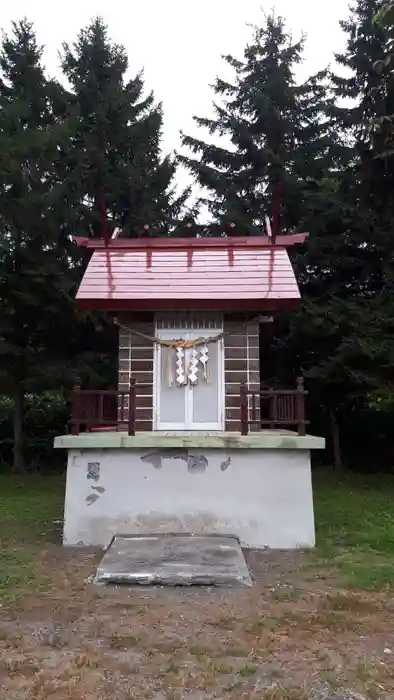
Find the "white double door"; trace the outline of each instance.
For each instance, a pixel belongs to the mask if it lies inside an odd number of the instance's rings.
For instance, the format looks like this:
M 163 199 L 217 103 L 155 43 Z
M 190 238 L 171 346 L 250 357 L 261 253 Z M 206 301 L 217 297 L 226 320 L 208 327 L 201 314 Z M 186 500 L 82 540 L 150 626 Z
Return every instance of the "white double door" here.
M 176 349 L 159 344 L 156 345 L 155 365 L 155 397 L 156 411 L 155 430 L 224 430 L 224 408 L 223 403 L 224 389 L 223 350 L 223 340 L 208 343 L 207 381 L 204 377 L 204 365 L 198 361 L 197 383 L 193 384 L 188 380 L 188 369 L 192 355 L 192 348 L 186 349 L 184 358 L 185 384 L 180 386 L 176 383 Z M 159 338 L 166 340 L 183 340 L 188 341 L 203 337 L 217 336 L 221 331 L 199 330 L 172 329 L 158 331 Z M 199 358 L 202 345 L 197 348 Z

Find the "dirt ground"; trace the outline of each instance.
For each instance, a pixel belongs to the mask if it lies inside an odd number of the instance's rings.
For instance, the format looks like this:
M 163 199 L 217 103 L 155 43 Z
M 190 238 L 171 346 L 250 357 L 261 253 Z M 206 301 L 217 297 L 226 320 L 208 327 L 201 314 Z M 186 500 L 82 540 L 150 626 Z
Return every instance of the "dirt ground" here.
M 309 555 L 300 553 L 246 553 L 254 580 L 254 586 L 228 589 L 182 588 L 97 588 L 89 580 L 102 553 L 65 550 L 53 544 L 42 551 L 39 564 L 45 582 L 39 590 L 0 609 L 0 700 L 130 700 L 142 698 L 157 700 L 228 698 L 245 698 L 279 700 L 299 700 L 308 697 L 318 700 L 348 698 L 344 688 L 367 698 L 394 698 L 394 603 L 389 594 L 351 592 L 343 589 L 336 573 L 316 568 Z

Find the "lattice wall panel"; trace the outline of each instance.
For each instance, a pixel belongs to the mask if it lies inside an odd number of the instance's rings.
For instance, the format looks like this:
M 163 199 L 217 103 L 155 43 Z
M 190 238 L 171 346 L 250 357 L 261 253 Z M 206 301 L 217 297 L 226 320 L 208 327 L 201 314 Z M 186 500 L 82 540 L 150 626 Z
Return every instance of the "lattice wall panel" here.
M 190 330 L 196 330 L 205 329 L 222 331 L 223 325 L 223 316 L 220 314 L 201 313 L 199 314 L 183 312 L 178 313 L 158 314 L 156 316 L 156 330 L 163 330 L 179 329 Z

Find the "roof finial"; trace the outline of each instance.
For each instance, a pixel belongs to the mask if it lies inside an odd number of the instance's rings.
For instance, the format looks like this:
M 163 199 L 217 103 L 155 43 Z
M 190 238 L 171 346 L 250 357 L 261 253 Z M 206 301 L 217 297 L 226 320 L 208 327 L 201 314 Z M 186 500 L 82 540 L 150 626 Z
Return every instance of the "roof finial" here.
M 110 237 L 109 236 L 108 222 L 107 213 L 107 207 L 105 197 L 104 188 L 100 186 L 99 193 L 99 201 L 100 211 L 101 227 L 103 239 L 105 243 L 105 246 L 108 246 Z
M 226 230 L 226 235 L 228 235 L 228 233 L 231 235 L 235 233 L 236 226 L 235 222 L 230 222 L 228 226 L 227 232 Z M 229 232 L 228 230 L 229 228 L 230 230 Z
M 272 233 L 271 224 L 270 220 L 268 216 L 265 217 L 265 222 L 267 234 L 270 244 L 272 242 L 274 242 Z
M 273 217 L 273 222 L 272 243 L 275 244 L 277 235 L 279 235 L 279 222 L 280 212 L 281 190 L 281 184 L 282 183 L 278 182 L 275 189 L 275 195 Z

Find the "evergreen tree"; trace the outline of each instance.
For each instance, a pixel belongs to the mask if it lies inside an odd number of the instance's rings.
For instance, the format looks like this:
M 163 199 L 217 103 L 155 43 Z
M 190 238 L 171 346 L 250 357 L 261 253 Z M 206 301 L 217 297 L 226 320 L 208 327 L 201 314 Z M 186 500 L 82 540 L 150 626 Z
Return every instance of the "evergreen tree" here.
M 338 127 L 346 137 L 348 145 L 348 160 L 338 175 L 334 189 L 326 200 L 326 214 L 315 219 L 322 224 L 319 234 L 311 238 L 303 263 L 306 296 L 303 310 L 294 320 L 288 345 L 310 379 L 310 387 L 316 402 L 326 409 L 331 426 L 337 466 L 341 463 L 339 432 L 355 413 L 385 406 L 394 382 L 393 362 L 394 356 L 393 331 L 394 325 L 393 248 L 394 200 L 393 164 L 386 147 L 388 128 L 394 104 L 393 82 L 387 64 L 383 64 L 387 43 L 387 32 L 373 20 L 383 4 L 382 0 L 357 0 L 349 19 L 340 24 L 347 34 L 347 45 L 344 54 L 337 57 L 338 63 L 347 70 L 346 77 L 333 76 L 334 89 L 341 103 L 335 111 Z M 331 234 L 325 239 L 327 217 L 332 213 Z
M 394 0 L 385 3 L 375 16 L 374 22 L 384 34 L 385 38 L 384 57 L 376 62 L 376 67 L 380 74 L 388 78 L 389 87 L 388 91 L 390 94 L 393 89 L 394 49 Z M 373 119 L 373 125 L 375 129 L 375 133 L 379 134 L 384 147 L 380 154 L 380 158 L 385 159 L 393 155 L 394 149 L 394 119 L 393 106 L 391 100 L 387 106 L 386 113 L 377 118 Z
M 359 0 L 353 8 L 349 21 L 341 23 L 348 36 L 347 49 L 344 55 L 337 57 L 339 62 L 350 71 L 350 78 L 335 80 L 340 97 L 355 97 L 355 104 L 349 108 L 343 108 L 348 128 L 353 136 L 355 153 L 352 181 L 349 197 L 354 208 L 360 212 L 362 218 L 357 221 L 358 242 L 369 265 L 370 283 L 366 290 L 361 289 L 361 296 L 373 297 L 377 294 L 385 294 L 387 285 L 392 283 L 392 259 L 394 250 L 392 233 L 394 221 L 394 155 L 392 148 L 394 134 L 392 122 L 394 111 L 394 82 L 390 67 L 385 59 L 389 42 L 389 34 L 386 26 L 374 20 L 388 3 L 383 0 Z
M 47 386 L 50 386 L 50 374 L 63 351 L 67 317 L 72 307 L 67 240 L 66 213 L 63 201 L 64 194 L 59 154 L 67 149 L 68 128 L 64 95 L 59 85 L 45 77 L 41 62 L 42 50 L 37 44 L 33 26 L 27 20 L 13 24 L 12 36 L 4 36 L 0 53 L 0 365 L 0 387 L 14 398 L 14 471 L 23 470 L 23 428 L 24 394 L 39 375 L 47 374 Z M 57 366 L 57 380 L 61 374 Z
M 307 195 L 326 176 L 332 148 L 336 141 L 330 112 L 332 104 L 324 73 L 318 74 L 301 85 L 297 85 L 294 74 L 295 68 L 302 60 L 303 40 L 294 43 L 286 30 L 283 20 L 272 14 L 266 18 L 263 28 L 254 27 L 253 42 L 246 47 L 243 60 L 238 60 L 232 56 L 226 56 L 225 61 L 234 71 L 234 79 L 231 83 L 218 78 L 214 85 L 214 93 L 219 99 L 214 105 L 213 119 L 195 117 L 196 123 L 214 135 L 227 138 L 232 144 L 228 148 L 184 135 L 183 144 L 193 152 L 194 157 L 180 156 L 180 160 L 195 176 L 200 184 L 211 196 L 204 200 L 214 220 L 223 227 L 234 221 L 237 231 L 246 234 L 251 233 L 254 227 L 261 227 L 267 214 L 272 216 L 276 192 L 281 189 L 281 227 L 283 231 L 294 230 L 302 223 L 303 215 L 302 203 Z
M 96 18 L 90 25 L 81 31 L 75 44 L 63 46 L 62 65 L 63 71 L 71 86 L 72 92 L 70 98 L 75 110 L 76 134 L 73 139 L 68 166 L 69 201 L 75 213 L 73 229 L 80 235 L 101 235 L 100 211 L 102 196 L 105 198 L 112 227 L 121 226 L 124 235 L 133 236 L 141 235 L 145 224 L 162 233 L 168 233 L 182 214 L 188 191 L 177 197 L 174 186 L 175 162 L 169 157 L 161 157 L 160 146 L 163 118 L 161 105 L 156 103 L 152 92 L 144 97 L 144 81 L 141 73 L 126 81 L 125 76 L 128 69 L 128 59 L 124 48 L 109 41 L 107 28 L 100 18 Z
M 393 219 L 394 209 L 394 195 L 393 190 L 394 178 L 393 169 L 394 161 L 390 160 L 387 148 L 391 137 L 390 116 L 394 111 L 394 84 L 389 66 L 385 62 L 388 34 L 386 28 L 375 19 L 387 3 L 383 0 L 357 0 L 351 12 L 350 18 L 340 24 L 348 37 L 345 53 L 336 57 L 340 66 L 344 67 L 349 75 L 345 77 L 333 76 L 337 96 L 343 100 L 351 98 L 351 104 L 337 108 L 338 119 L 351 137 L 354 150 L 353 168 L 349 172 L 349 196 L 354 208 L 360 211 L 362 218 L 358 223 L 359 246 L 363 245 L 369 254 L 370 271 L 373 279 L 372 289 L 379 290 L 383 281 L 382 270 L 390 242 L 386 235 Z
M 349 18 L 340 22 L 341 27 L 347 37 L 345 52 L 335 56 L 338 65 L 345 74 L 332 76 L 336 96 L 342 104 L 337 109 L 336 116 L 342 123 L 344 127 L 349 129 L 352 136 L 356 137 L 359 144 L 369 139 L 369 121 L 377 116 L 376 111 L 379 104 L 379 99 L 384 93 L 384 85 L 378 63 L 384 58 L 386 38 L 386 33 L 383 27 L 374 21 L 376 15 L 384 5 L 387 0 L 356 0 L 351 9 Z M 345 106 L 344 100 L 349 101 Z
M 378 165 L 372 162 L 378 152 L 371 127 L 376 116 L 385 112 L 382 98 L 388 94 L 376 65 L 384 47 L 384 35 L 371 26 L 378 2 L 361 0 L 350 19 L 342 25 L 349 36 L 346 54 L 337 60 L 351 72 L 347 79 L 333 78 L 331 90 L 323 73 L 297 86 L 293 69 L 301 59 L 303 43 L 294 44 L 286 33 L 282 20 L 269 16 L 263 29 L 255 29 L 253 44 L 246 49 L 243 62 L 227 56 L 227 61 L 235 71 L 235 79 L 232 84 L 217 79 L 214 90 L 225 104 L 215 104 L 215 118 L 195 120 L 213 135 L 227 136 L 233 144 L 229 149 L 185 136 L 184 144 L 194 152 L 194 156 L 180 158 L 213 197 L 206 201 L 215 221 L 222 226 L 234 220 L 238 231 L 246 233 L 263 224 L 263 217 L 274 209 L 274 192 L 279 183 L 282 190 L 281 229 L 286 231 L 299 227 L 310 232 L 309 244 L 297 254 L 295 261 L 304 301 L 301 312 L 279 326 L 274 351 L 286 361 L 275 367 L 276 379 L 288 383 L 301 370 L 308 379 L 313 408 L 324 413 L 331 428 L 337 467 L 341 462 L 339 429 L 353 407 L 369 405 L 383 388 L 391 355 L 390 338 L 391 321 L 382 304 L 383 250 L 388 254 L 388 241 L 377 224 L 378 208 L 382 193 L 374 200 L 373 190 L 366 187 L 367 179 Z M 354 105 L 337 107 L 333 97 L 358 98 Z
M 387 0 L 377 12 L 374 19 L 375 23 L 380 27 L 381 31 L 385 32 L 387 36 L 385 57 L 382 63 L 378 61 L 377 66 L 379 70 L 384 67 L 388 67 L 392 69 L 394 64 L 394 0 Z

